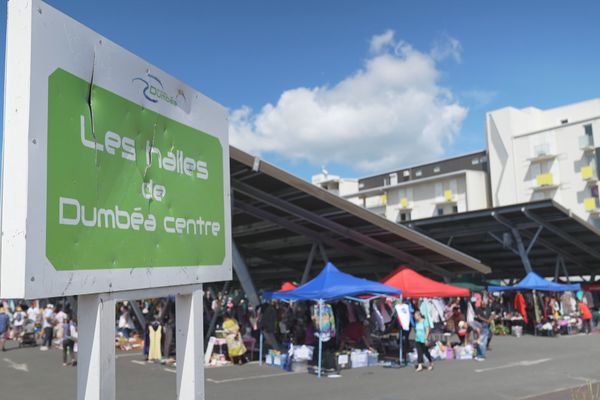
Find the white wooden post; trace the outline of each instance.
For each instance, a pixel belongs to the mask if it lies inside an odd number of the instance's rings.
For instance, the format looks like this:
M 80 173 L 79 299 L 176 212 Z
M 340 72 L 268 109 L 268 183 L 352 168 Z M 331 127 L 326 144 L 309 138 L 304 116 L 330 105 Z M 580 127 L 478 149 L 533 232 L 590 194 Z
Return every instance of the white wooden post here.
M 116 304 L 114 299 L 104 299 L 99 294 L 78 296 L 78 348 L 77 381 L 77 400 L 115 400 L 116 396 L 115 385 L 115 308 Z
M 201 287 L 192 292 L 184 294 L 177 294 L 176 301 L 176 342 L 177 376 L 177 400 L 204 400 L 204 351 L 203 328 L 203 292 Z

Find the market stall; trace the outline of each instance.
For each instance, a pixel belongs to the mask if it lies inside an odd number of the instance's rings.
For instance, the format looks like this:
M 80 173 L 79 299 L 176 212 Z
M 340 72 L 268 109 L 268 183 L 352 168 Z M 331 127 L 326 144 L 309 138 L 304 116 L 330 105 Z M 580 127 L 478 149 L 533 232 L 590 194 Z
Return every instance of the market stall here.
M 514 301 L 514 308 L 521 315 L 517 319 L 527 325 L 529 322 L 529 317 L 527 311 L 527 304 L 525 298 L 521 292 L 532 291 L 533 307 L 534 311 L 533 330 L 536 335 L 539 331 L 550 332 L 554 332 L 556 325 L 567 330 L 570 334 L 573 321 L 571 315 L 577 314 L 576 299 L 566 293 L 558 301 L 552 298 L 547 301 L 552 303 L 556 302 L 556 307 L 552 306 L 550 312 L 547 311 L 546 302 L 540 304 L 536 292 L 573 292 L 581 290 L 581 284 L 567 284 L 552 282 L 545 279 L 534 272 L 529 272 L 521 281 L 514 285 L 510 286 L 499 286 L 495 285 L 487 287 L 490 292 L 503 292 L 512 291 L 517 292 Z M 520 332 L 515 335 L 520 337 Z M 540 311 L 543 307 L 544 312 Z M 564 308 L 562 303 L 565 303 Z
M 382 280 L 382 283 L 402 290 L 403 297 L 408 299 L 437 298 L 462 297 L 466 297 L 470 295 L 469 289 L 459 287 L 439 282 L 426 277 L 406 266 L 400 266 L 388 276 Z M 400 346 L 400 360 L 402 360 L 404 344 L 408 339 L 406 332 L 411 328 L 407 326 L 400 328 L 405 331 L 405 335 L 399 334 Z
M 327 322 L 328 309 L 324 306 L 326 302 L 342 299 L 351 299 L 357 301 L 367 301 L 371 299 L 383 296 L 397 296 L 401 295 L 402 291 L 384 284 L 367 280 L 368 279 L 358 278 L 340 271 L 331 263 L 327 263 L 324 269 L 314 279 L 299 287 L 290 291 L 273 293 L 269 295 L 273 300 L 292 301 L 316 301 L 318 310 L 318 336 L 319 340 L 318 347 L 319 351 L 318 360 L 318 376 L 321 377 L 322 365 L 323 339 L 326 334 L 325 329 Z M 361 296 L 367 296 L 362 299 Z

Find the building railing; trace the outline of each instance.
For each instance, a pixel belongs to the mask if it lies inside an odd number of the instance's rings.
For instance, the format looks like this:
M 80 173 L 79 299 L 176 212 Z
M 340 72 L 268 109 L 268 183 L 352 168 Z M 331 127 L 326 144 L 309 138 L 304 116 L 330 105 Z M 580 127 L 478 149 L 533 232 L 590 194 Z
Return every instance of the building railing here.
M 400 199 L 400 208 L 405 209 L 411 208 L 409 206 L 409 202 L 408 198 L 404 197 Z
M 594 167 L 590 165 L 582 167 L 580 171 L 582 179 L 586 181 L 597 181 L 597 174 Z
M 454 194 L 452 190 L 448 190 L 444 191 L 444 200 L 448 202 L 450 202 L 454 200 Z
M 600 210 L 600 201 L 598 198 L 594 197 L 584 198 L 584 207 L 586 211 L 593 213 L 598 213 Z
M 580 149 L 585 151 L 594 149 L 594 144 L 593 137 L 588 135 L 583 135 L 579 137 L 579 145 Z
M 536 176 L 536 182 L 538 187 L 541 187 L 554 186 L 554 182 L 553 175 L 552 173 L 545 173 Z

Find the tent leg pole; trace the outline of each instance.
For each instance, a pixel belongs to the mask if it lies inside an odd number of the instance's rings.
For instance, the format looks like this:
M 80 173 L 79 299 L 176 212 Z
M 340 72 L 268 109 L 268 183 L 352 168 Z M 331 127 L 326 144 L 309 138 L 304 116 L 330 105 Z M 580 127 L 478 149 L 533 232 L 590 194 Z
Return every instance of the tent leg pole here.
M 262 366 L 263 362 L 263 333 L 261 329 L 259 337 L 259 365 Z
M 403 340 L 402 335 L 403 337 L 403 331 L 402 326 L 400 326 L 399 335 L 399 364 L 402 365 L 403 349 L 402 350 L 403 344 Z
M 321 378 L 322 364 L 322 311 L 323 301 L 319 300 L 318 304 L 319 308 L 319 346 L 318 367 L 318 377 Z

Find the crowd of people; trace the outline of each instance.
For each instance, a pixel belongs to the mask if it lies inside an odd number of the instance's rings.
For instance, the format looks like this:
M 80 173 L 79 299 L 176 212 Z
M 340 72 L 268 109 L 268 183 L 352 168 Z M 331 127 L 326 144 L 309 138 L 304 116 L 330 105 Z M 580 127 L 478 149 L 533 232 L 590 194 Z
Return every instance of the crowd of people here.
M 267 346 L 285 354 L 291 346 L 316 346 L 320 337 L 324 350 L 324 367 L 334 368 L 334 355 L 352 349 L 367 349 L 380 355 L 397 356 L 398 349 L 393 342 L 402 334 L 402 363 L 414 362 L 417 371 L 433 369 L 434 361 L 440 358 L 440 350 L 462 355 L 480 362 L 486 359 L 494 335 L 512 334 L 519 336 L 523 331 L 544 336 L 549 325 L 553 335 L 591 332 L 594 306 L 597 301 L 590 292 L 572 292 L 558 293 L 524 292 L 488 293 L 483 291 L 464 298 L 442 299 L 383 299 L 367 302 L 345 300 L 323 305 L 320 311 L 316 302 L 300 302 L 293 304 L 275 301 L 264 302 L 255 310 L 238 291 L 230 296 L 223 294 L 208 298 L 211 308 L 204 322 L 208 323 L 212 314 L 217 313 L 217 330 L 224 329 L 232 349 L 229 353 L 231 360 L 237 360 L 244 350 L 244 338 L 258 339 L 259 331 L 263 333 Z M 408 311 L 408 325 L 403 327 L 400 322 L 399 305 L 404 305 Z
M 6 340 L 14 340 L 20 347 L 29 345 L 36 346 L 41 342 L 40 351 L 46 351 L 53 347 L 62 349 L 64 366 L 71 365 L 76 365 L 76 345 L 78 332 L 76 320 L 70 317 L 72 313 L 69 303 L 64 302 L 62 306 L 56 306 L 48 301 L 41 309 L 39 301 L 35 300 L 27 303 L 23 302 L 11 307 L 11 302 L 3 301 L 0 310 L 0 343 L 2 347 L 2 351 L 6 351 Z
M 316 348 L 320 338 L 323 348 L 323 366 L 327 369 L 336 368 L 335 355 L 354 349 L 364 349 L 384 357 L 397 357 L 401 349 L 403 365 L 414 362 L 416 371 L 432 370 L 436 359 L 445 358 L 449 347 L 457 355 L 468 347 L 473 360 L 485 361 L 494 334 L 514 334 L 522 329 L 533 334 L 555 335 L 580 332 L 589 334 L 600 319 L 595 306 L 599 303 L 590 292 L 541 294 L 536 292 L 492 294 L 486 292 L 475 293 L 469 298 L 437 299 L 379 299 L 367 302 L 344 300 L 319 305 L 315 302 L 299 302 L 292 304 L 268 300 L 254 308 L 240 289 L 227 292 L 205 291 L 204 332 L 206 338 L 221 335 L 225 342 L 229 361 L 236 364 L 246 364 L 259 338 L 264 337 L 266 347 L 285 354 L 291 347 L 306 346 Z M 0 302 L 0 345 L 5 352 L 7 339 L 15 341 L 19 346 L 40 345 L 40 350 L 61 349 L 63 365 L 76 365 L 78 329 L 72 305 L 65 299 L 17 303 L 6 301 Z M 131 350 L 129 343 L 139 339 L 145 360 L 157 362 L 175 361 L 175 299 L 150 299 L 137 302 L 142 315 L 141 322 L 128 302 L 118 303 L 115 323 L 117 344 L 124 350 Z M 314 351 L 311 364 L 317 364 Z

